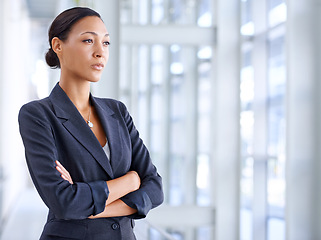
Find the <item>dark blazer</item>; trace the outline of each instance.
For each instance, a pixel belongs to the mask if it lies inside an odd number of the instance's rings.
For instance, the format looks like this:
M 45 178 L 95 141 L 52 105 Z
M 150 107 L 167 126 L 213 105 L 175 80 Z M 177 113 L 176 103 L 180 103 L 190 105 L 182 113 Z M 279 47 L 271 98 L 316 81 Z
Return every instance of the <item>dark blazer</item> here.
M 52 91 L 49 97 L 41 100 L 31 102 L 23 106 L 19 113 L 19 126 L 25 149 L 26 160 L 30 174 L 36 188 L 42 199 L 49 209 L 48 219 L 40 239 L 109 239 L 113 240 L 120 239 L 135 239 L 133 232 L 133 219 L 144 218 L 150 210 L 163 202 L 163 196 L 161 178 L 151 160 L 148 151 L 142 141 L 124 104 L 115 100 L 98 98 L 90 96 L 91 101 L 97 112 L 107 137 L 111 154 L 109 161 L 102 147 L 74 105 L 59 85 L 58 83 Z M 131 170 L 136 170 L 142 180 L 140 189 L 123 197 L 122 200 L 131 207 L 137 209 L 137 213 L 128 217 L 106 218 L 91 220 L 88 216 L 98 214 L 104 210 L 109 191 L 105 181 L 120 177 Z M 55 160 L 59 160 L 70 173 L 74 183 L 73 185 L 62 179 L 59 173 L 55 168 Z

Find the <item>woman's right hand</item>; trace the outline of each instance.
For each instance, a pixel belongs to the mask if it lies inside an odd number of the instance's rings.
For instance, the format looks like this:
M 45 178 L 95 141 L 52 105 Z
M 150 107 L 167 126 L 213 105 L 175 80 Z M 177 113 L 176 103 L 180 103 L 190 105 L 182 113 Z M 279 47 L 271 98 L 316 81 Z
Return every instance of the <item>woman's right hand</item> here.
M 107 217 L 111 217 L 126 216 L 136 213 L 137 209 L 132 208 L 123 202 L 120 198 L 129 193 L 135 191 L 139 189 L 141 184 L 141 180 L 138 173 L 135 171 L 129 171 L 124 175 L 118 178 L 111 180 L 107 181 L 109 191 L 109 195 L 106 204 L 105 210 L 101 213 L 97 215 L 88 217 L 91 219 Z
M 71 184 L 73 184 L 73 181 L 69 173 L 57 159 L 56 161 L 56 170 L 60 173 L 62 178 L 67 181 Z
M 135 191 L 139 189 L 141 184 L 141 180 L 137 172 L 135 171 L 130 171 L 128 172 L 124 175 L 130 178 L 130 181 L 132 184 L 133 191 Z

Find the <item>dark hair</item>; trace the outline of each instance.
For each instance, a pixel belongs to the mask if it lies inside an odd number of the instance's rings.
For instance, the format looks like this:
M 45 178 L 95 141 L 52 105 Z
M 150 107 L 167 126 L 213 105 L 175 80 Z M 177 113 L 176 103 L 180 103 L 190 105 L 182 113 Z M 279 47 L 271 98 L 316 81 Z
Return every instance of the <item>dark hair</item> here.
M 48 51 L 45 56 L 47 64 L 52 68 L 60 68 L 60 63 L 57 54 L 53 51 L 51 42 L 54 37 L 58 37 L 60 40 L 64 41 L 66 40 L 71 29 L 74 24 L 83 18 L 89 16 L 96 16 L 101 19 L 100 14 L 93 10 L 89 8 L 83 7 L 73 7 L 75 8 L 68 9 L 59 14 L 54 20 L 51 25 L 48 32 L 49 42 L 50 47 Z

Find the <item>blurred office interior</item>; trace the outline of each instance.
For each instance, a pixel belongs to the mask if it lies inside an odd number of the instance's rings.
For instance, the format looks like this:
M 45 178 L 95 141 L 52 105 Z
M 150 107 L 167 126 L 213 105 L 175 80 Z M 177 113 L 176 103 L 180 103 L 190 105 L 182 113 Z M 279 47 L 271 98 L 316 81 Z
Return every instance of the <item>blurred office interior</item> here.
M 28 173 L 24 157 L 24 149 L 19 135 L 17 117 L 20 107 L 28 101 L 46 97 L 59 78 L 59 70 L 52 70 L 45 63 L 44 54 L 48 48 L 47 35 L 48 28 L 55 15 L 72 6 L 87 6 L 95 9 L 101 14 L 111 36 L 110 59 L 100 82 L 91 86 L 94 96 L 115 98 L 125 102 L 145 143 L 149 148 L 154 162 L 163 178 L 165 201 L 161 207 L 151 211 L 147 219 L 136 222 L 137 240 L 321 240 L 321 194 L 320 187 L 321 167 L 320 163 L 321 119 L 320 93 L 321 27 L 321 0 L 86 0 L 0 0 L 0 212 L 2 240 L 34 240 L 39 236 L 46 218 L 46 209 L 34 189 Z

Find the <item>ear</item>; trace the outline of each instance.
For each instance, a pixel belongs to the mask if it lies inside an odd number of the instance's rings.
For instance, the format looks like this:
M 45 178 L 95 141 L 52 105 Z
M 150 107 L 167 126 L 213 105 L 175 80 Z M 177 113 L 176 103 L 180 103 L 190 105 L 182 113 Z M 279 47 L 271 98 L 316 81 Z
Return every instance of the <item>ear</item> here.
M 54 37 L 51 42 L 52 44 L 52 48 L 55 53 L 59 56 L 60 52 L 61 54 L 62 48 L 62 42 L 58 37 Z

